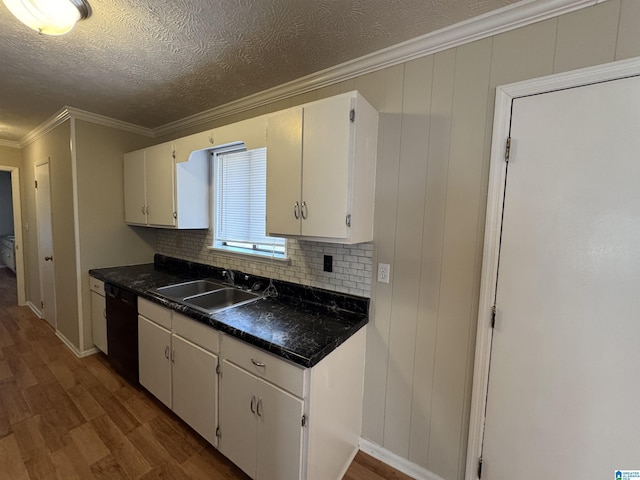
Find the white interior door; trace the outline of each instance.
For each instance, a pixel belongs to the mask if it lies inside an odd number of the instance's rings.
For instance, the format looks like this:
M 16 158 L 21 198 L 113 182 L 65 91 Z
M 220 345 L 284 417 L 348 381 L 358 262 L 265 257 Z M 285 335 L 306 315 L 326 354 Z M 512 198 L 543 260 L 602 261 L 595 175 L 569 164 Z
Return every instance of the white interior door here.
M 35 178 L 37 183 L 36 194 L 36 206 L 38 241 L 38 259 L 40 275 L 41 293 L 41 306 L 44 319 L 54 328 L 56 327 L 55 282 L 52 237 L 52 217 L 50 183 L 50 173 L 49 162 L 36 166 L 35 173 Z
M 512 154 L 508 165 L 496 299 L 497 314 L 492 346 L 484 441 L 482 478 L 532 480 L 547 478 L 613 479 L 615 469 L 640 469 L 639 441 L 640 357 L 640 198 L 640 77 L 631 78 L 516 99 L 513 103 L 511 130 Z

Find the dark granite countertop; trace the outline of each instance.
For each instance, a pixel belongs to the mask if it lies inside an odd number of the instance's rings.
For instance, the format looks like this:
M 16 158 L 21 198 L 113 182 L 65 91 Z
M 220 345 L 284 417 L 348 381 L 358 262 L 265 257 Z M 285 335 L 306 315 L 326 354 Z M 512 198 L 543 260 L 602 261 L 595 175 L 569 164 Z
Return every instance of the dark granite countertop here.
M 208 279 L 220 282 L 222 278 L 222 269 L 184 261 L 157 254 L 152 264 L 104 268 L 90 270 L 90 275 L 105 282 L 130 291 L 141 297 L 179 312 L 219 330 L 309 369 L 314 366 L 367 323 L 369 299 L 278 281 L 273 282 L 279 293 L 277 298 L 267 298 L 207 315 L 187 306 L 159 296 L 150 289 L 196 279 Z M 238 271 L 235 278 L 241 278 L 250 285 L 258 281 L 265 287 L 269 279 L 252 276 L 246 277 Z

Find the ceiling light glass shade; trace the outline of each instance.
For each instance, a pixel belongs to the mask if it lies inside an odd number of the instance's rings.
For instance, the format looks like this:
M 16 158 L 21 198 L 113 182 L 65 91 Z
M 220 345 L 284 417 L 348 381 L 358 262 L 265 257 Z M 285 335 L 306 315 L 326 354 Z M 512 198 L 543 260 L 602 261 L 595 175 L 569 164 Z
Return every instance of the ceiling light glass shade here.
M 89 4 L 84 0 L 3 0 L 4 3 L 14 16 L 27 26 L 40 33 L 50 35 L 61 35 L 70 31 L 78 20 L 88 18 L 91 14 L 91 9 Z

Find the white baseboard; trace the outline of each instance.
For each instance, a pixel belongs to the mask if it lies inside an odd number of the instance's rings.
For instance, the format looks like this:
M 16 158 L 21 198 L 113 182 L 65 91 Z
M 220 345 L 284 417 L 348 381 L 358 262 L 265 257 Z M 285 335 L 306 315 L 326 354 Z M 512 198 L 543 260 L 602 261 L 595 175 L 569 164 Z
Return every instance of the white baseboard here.
M 360 437 L 360 450 L 367 454 L 405 474 L 417 480 L 444 480 L 443 478 L 412 462 L 386 449 L 381 446 L 366 439 Z
M 59 331 L 56 331 L 56 335 L 75 355 L 79 358 L 83 358 L 94 354 L 100 351 L 95 347 L 88 350 L 81 351 L 69 340 Z
M 38 309 L 31 301 L 27 301 L 26 306 L 28 306 L 38 318 L 42 319 L 43 317 L 41 310 Z

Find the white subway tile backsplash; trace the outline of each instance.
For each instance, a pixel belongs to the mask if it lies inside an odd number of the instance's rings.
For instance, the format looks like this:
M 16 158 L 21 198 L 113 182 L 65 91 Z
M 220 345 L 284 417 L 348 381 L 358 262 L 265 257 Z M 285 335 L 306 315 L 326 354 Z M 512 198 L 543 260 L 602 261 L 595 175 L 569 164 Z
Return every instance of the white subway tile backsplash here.
M 364 297 L 370 298 L 373 267 L 373 243 L 352 245 L 331 244 L 301 240 L 287 240 L 287 249 L 290 260 L 289 264 L 277 261 L 259 261 L 239 256 L 224 255 L 208 248 L 212 243 L 212 232 L 200 230 L 188 230 L 181 231 L 157 230 L 157 247 L 159 253 L 177 258 L 215 266 L 237 270 L 252 274 Z M 333 256 L 333 272 L 323 272 L 324 254 Z

